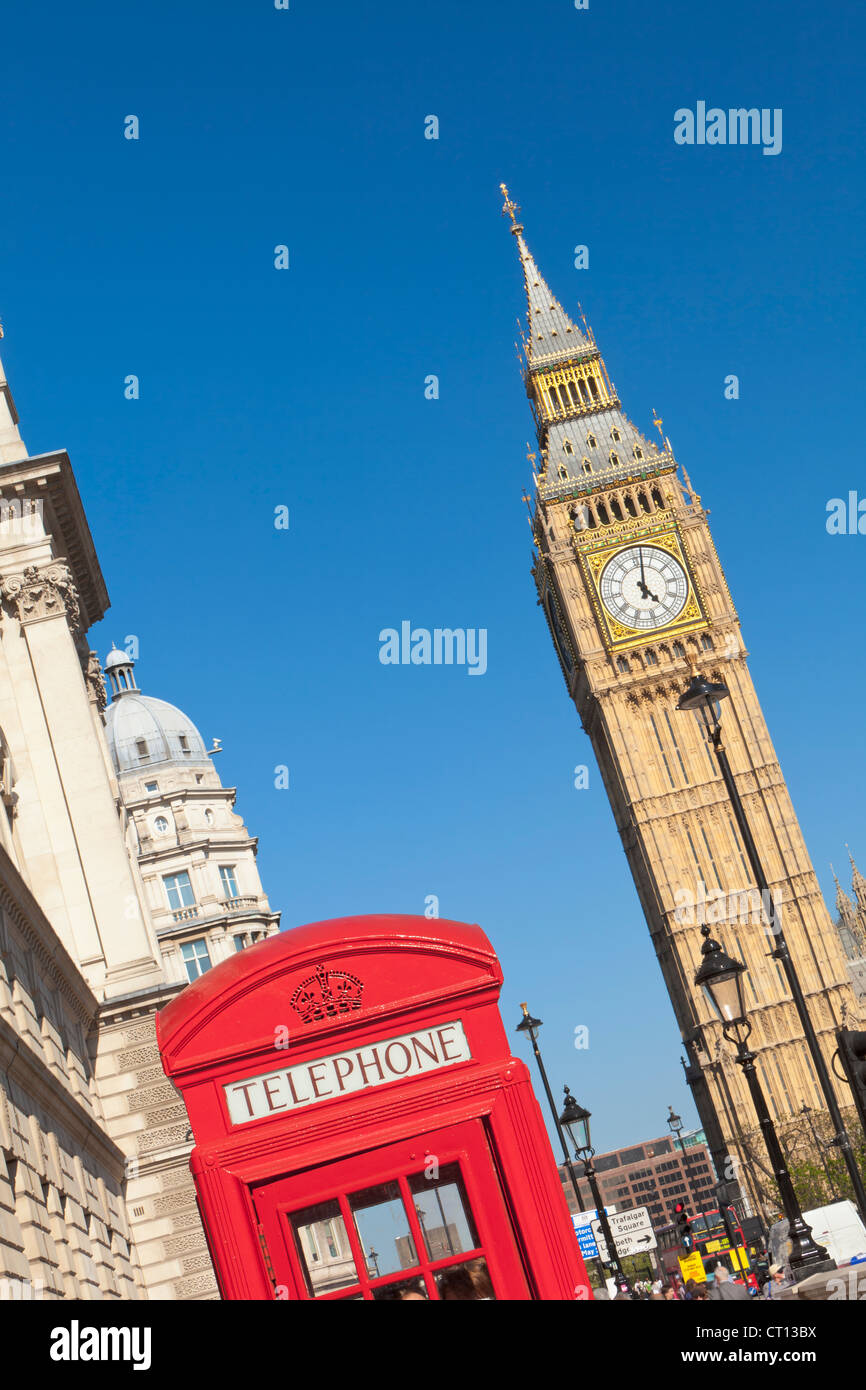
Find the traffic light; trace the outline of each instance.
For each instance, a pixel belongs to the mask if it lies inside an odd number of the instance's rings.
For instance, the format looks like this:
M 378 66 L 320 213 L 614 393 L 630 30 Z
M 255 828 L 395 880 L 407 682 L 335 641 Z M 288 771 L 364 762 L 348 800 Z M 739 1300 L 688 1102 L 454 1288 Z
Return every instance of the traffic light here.
M 866 1132 L 866 1032 L 840 1029 L 835 1033 L 841 1062 L 847 1079 L 853 1093 L 853 1098 L 861 1124 Z
M 676 1232 L 680 1243 L 686 1251 L 691 1252 L 694 1248 L 695 1241 L 690 1229 L 690 1221 L 683 1202 L 678 1200 L 674 1208 Z

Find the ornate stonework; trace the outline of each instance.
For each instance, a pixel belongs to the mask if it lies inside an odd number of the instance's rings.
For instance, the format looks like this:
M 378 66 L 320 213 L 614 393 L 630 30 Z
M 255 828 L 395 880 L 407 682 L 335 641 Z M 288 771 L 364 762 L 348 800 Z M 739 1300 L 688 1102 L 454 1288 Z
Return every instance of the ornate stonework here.
M 15 612 L 22 625 L 66 614 L 71 630 L 76 631 L 80 624 L 80 612 L 77 592 L 71 573 L 65 564 L 56 562 L 42 568 L 32 565 L 26 566 L 21 574 L 1 577 L 0 588 L 4 599 Z

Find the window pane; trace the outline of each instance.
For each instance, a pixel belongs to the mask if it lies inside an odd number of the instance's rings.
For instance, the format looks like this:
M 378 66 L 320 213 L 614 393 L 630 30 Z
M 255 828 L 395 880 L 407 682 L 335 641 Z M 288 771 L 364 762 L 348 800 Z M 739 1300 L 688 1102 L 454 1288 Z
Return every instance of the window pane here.
M 234 866 L 220 866 L 219 870 L 223 891 L 227 898 L 233 898 L 238 896 L 237 882 L 235 876 Z
M 478 1258 L 462 1264 L 446 1268 L 435 1277 L 440 1296 L 443 1301 L 470 1300 L 487 1301 L 496 1301 L 486 1262 L 483 1258 Z
M 373 1291 L 373 1300 L 378 1301 L 409 1301 L 428 1300 L 428 1295 L 422 1277 L 416 1277 L 411 1279 L 397 1281 L 393 1283 L 381 1286 Z
M 358 1280 L 343 1219 L 337 1201 L 333 1200 L 291 1214 L 289 1218 L 296 1247 L 310 1295 L 317 1296 L 357 1284 Z
M 389 1182 L 351 1195 L 348 1200 L 352 1211 L 358 1235 L 367 1263 L 368 1272 L 372 1278 L 412 1267 L 419 1263 L 409 1227 L 407 1214 L 396 1182 Z
M 479 1242 L 458 1164 L 454 1163 L 440 1168 L 438 1178 L 428 1179 L 423 1173 L 414 1175 L 409 1180 L 429 1259 L 434 1260 L 478 1248 Z

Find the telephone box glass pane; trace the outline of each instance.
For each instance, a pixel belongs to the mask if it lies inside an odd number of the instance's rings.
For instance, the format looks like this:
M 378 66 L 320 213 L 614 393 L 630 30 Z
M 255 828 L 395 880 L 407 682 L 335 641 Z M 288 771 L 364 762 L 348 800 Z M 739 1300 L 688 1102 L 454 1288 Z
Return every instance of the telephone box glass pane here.
M 424 1237 L 428 1259 L 437 1260 L 478 1248 L 479 1242 L 458 1164 L 454 1163 L 442 1167 L 437 1178 L 428 1179 L 423 1173 L 409 1177 L 409 1184 Z
M 358 1280 L 349 1242 L 338 1202 L 334 1200 L 292 1213 L 289 1218 L 295 1242 L 310 1294 L 316 1297 L 345 1287 L 357 1284 Z
M 417 1277 L 406 1280 L 401 1280 L 373 1289 L 373 1301 L 427 1301 L 429 1297 L 422 1277 Z
M 449 1266 L 435 1276 L 440 1299 L 444 1301 L 470 1300 L 485 1301 L 494 1301 L 495 1297 L 486 1262 L 483 1258 L 477 1258 L 461 1264 Z
M 410 1231 L 407 1214 L 396 1182 L 388 1182 L 353 1194 L 348 1198 L 367 1265 L 368 1275 L 373 1278 L 406 1269 L 419 1263 Z

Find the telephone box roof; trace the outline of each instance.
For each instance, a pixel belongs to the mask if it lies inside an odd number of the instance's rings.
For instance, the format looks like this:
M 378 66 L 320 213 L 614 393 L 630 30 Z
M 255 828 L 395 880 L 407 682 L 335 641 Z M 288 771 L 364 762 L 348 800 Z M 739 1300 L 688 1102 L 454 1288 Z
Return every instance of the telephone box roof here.
M 501 967 L 492 946 L 480 926 L 444 919 L 398 914 L 378 914 L 328 920 L 285 930 L 226 959 L 189 985 L 157 1015 L 157 1036 L 168 1074 L 196 1063 L 193 1055 L 203 1047 L 214 1056 L 214 1024 L 227 1053 L 236 1041 L 231 1020 L 238 1004 L 249 1008 L 249 996 L 261 987 L 268 995 L 267 1017 L 262 1024 L 263 1034 L 274 1031 L 270 1012 L 275 996 L 285 999 L 284 1015 L 288 1010 L 287 985 L 280 984 L 282 977 L 319 969 L 339 969 L 351 961 L 361 971 L 366 956 L 375 967 L 376 990 L 365 995 L 361 1017 L 389 1013 L 391 1008 L 425 996 L 435 975 L 434 958 L 452 963 L 448 973 L 457 989 L 460 976 L 466 989 L 481 984 L 498 989 L 502 982 Z

